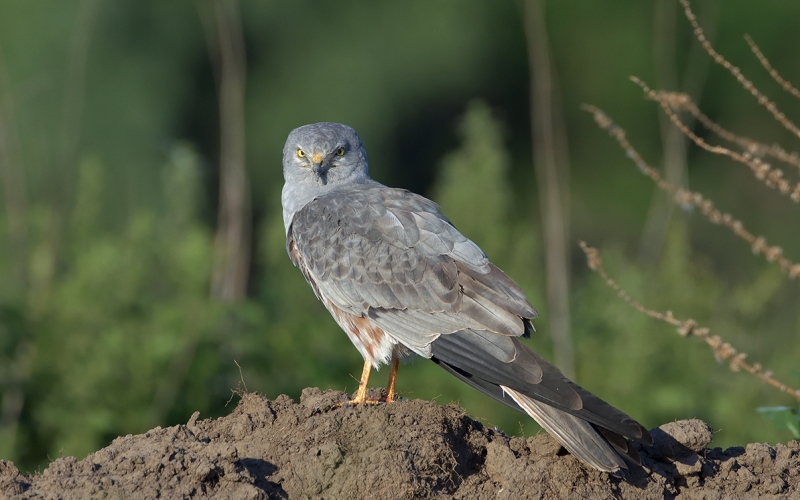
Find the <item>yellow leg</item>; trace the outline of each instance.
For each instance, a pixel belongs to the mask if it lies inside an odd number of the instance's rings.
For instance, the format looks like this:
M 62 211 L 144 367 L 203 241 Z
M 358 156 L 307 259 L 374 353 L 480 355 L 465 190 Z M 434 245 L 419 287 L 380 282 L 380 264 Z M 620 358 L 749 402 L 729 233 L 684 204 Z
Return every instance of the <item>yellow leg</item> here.
M 362 403 L 366 400 L 367 386 L 371 371 L 372 366 L 370 360 L 365 360 L 359 385 L 356 395 L 350 402 L 352 404 L 357 404 Z
M 393 402 L 395 399 L 395 385 L 399 363 L 399 359 L 393 354 L 389 376 L 386 401 L 389 402 Z

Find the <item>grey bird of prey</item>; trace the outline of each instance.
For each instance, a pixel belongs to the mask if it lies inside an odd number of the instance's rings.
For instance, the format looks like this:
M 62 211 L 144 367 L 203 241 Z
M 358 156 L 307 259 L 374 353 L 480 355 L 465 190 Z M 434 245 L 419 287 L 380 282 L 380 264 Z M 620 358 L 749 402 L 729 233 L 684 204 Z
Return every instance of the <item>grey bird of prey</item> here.
M 483 250 L 456 229 L 432 201 L 408 191 L 384 186 L 369 177 L 366 151 L 354 129 L 337 123 L 319 123 L 299 127 L 289 134 L 283 152 L 284 187 L 281 195 L 289 256 L 365 360 L 359 388 L 351 403 L 364 403 L 371 368 L 391 363 L 387 401 L 393 401 L 398 360 L 416 355 L 431 360 L 467 384 L 498 401 L 532 417 L 576 457 L 595 469 L 611 472 L 626 467 L 625 458 L 640 464 L 638 453 L 626 437 L 643 444 L 653 444 L 649 432 L 629 416 L 567 379 L 558 369 L 519 341 L 530 336 L 532 320 L 537 314 L 518 285 L 489 261 Z

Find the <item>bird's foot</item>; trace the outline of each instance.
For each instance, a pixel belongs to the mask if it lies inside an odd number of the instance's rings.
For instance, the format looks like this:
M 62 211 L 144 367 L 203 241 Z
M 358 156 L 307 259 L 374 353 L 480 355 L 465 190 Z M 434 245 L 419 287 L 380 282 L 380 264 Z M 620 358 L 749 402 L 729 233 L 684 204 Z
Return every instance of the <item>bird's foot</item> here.
M 364 390 L 362 395 L 361 391 L 357 391 L 353 396 L 352 399 L 342 401 L 336 405 L 337 407 L 346 406 L 344 405 L 352 406 L 360 404 L 377 405 L 377 404 L 397 402 L 402 400 L 403 398 L 396 394 L 389 395 L 385 389 L 381 388 L 374 388 Z
M 387 393 L 383 399 L 383 400 L 388 403 L 392 402 L 396 402 L 400 400 L 401 398 L 394 392 L 393 387 L 385 392 Z
M 361 404 L 378 404 L 386 401 L 383 397 L 381 389 L 364 389 L 363 391 L 359 388 L 354 397 L 347 403 L 352 405 Z

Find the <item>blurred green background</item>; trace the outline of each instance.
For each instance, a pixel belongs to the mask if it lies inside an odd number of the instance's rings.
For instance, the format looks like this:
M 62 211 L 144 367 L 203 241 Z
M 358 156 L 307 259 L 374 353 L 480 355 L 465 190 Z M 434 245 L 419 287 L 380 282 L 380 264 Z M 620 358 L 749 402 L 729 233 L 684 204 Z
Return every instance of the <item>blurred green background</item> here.
M 203 418 L 228 414 L 241 369 L 247 388 L 273 398 L 284 392 L 296 399 L 306 386 L 355 391 L 361 358 L 286 257 L 280 208 L 281 150 L 288 131 L 307 122 L 338 121 L 355 127 L 368 149 L 373 178 L 433 197 L 459 228 L 484 248 L 491 259 L 522 285 L 541 315 L 529 345 L 550 359 L 540 203 L 532 157 L 529 72 L 522 2 L 486 0 L 452 2 L 240 1 L 246 55 L 245 144 L 253 233 L 246 299 L 225 302 L 209 295 L 219 199 L 220 116 L 214 67 L 203 22 L 204 2 L 140 0 L 0 0 L 0 402 L 0 457 L 35 472 L 60 455 L 86 456 L 120 435 L 186 422 L 196 409 Z M 669 205 L 580 106 L 587 102 L 608 111 L 651 165 L 660 166 L 670 154 L 687 160 L 687 182 L 797 262 L 800 258 L 800 209 L 756 180 L 746 168 L 689 146 L 685 156 L 667 137 L 656 108 L 628 78 L 631 74 L 669 90 L 691 89 L 710 118 L 741 134 L 795 151 L 797 143 L 723 70 L 699 53 L 686 20 L 674 2 L 594 2 L 570 0 L 545 4 L 558 117 L 562 120 L 569 153 L 571 316 L 577 382 L 651 427 L 680 418 L 699 417 L 715 427 L 715 446 L 787 441 L 791 433 L 771 425 L 755 408 L 797 403 L 753 378 L 715 362 L 709 348 L 629 308 L 586 265 L 578 240 L 600 248 L 610 273 L 634 296 L 650 307 L 697 320 L 792 385 L 800 351 L 797 285 L 725 230 L 692 211 L 663 209 Z M 799 119 L 797 102 L 769 79 L 742 38 L 748 32 L 787 80 L 800 83 L 799 2 L 699 2 L 695 9 L 717 47 L 792 118 Z M 472 416 L 512 434 L 537 432 L 536 424 L 472 391 L 426 360 L 402 367 L 397 388 L 406 397 L 460 402 Z M 373 375 L 372 385 L 385 384 L 387 369 Z

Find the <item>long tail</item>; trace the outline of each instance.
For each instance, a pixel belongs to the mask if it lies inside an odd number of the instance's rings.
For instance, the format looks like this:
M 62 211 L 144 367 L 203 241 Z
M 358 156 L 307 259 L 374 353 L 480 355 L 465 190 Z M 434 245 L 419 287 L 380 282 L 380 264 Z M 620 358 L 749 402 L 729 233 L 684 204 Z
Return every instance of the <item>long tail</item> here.
M 617 451 L 626 456 L 636 463 L 640 463 L 638 454 L 626 439 L 615 434 L 619 439 L 608 440 L 589 422 L 539 402 L 507 387 L 501 386 L 502 390 L 512 398 L 525 412 L 538 423 L 556 439 L 573 455 L 593 467 L 601 471 L 612 472 L 622 468 L 626 468 L 626 464 Z M 612 448 L 611 443 L 618 444 Z
M 625 459 L 640 465 L 638 453 L 626 436 L 645 445 L 652 445 L 652 438 L 647 429 L 627 415 L 569 380 L 554 366 L 514 338 L 480 335 L 467 331 L 441 336 L 433 344 L 433 361 L 467 384 L 502 403 L 528 415 L 536 421 L 576 457 L 598 470 L 610 472 L 626 467 Z M 498 345 L 512 351 L 507 361 L 498 358 Z M 510 349 L 501 342 L 513 344 Z

